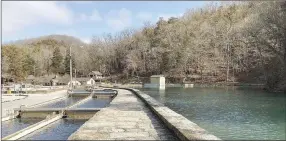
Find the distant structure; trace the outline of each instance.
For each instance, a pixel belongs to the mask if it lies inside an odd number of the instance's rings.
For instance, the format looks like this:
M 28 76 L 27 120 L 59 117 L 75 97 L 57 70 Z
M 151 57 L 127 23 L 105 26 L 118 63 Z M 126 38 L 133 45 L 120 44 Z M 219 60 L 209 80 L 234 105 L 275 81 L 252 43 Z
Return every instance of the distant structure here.
M 80 77 L 82 78 L 77 78 L 75 79 L 81 83 L 81 85 L 94 85 L 95 84 L 95 80 L 93 78 L 87 77 Z
M 80 86 L 82 84 L 80 82 L 76 80 L 71 80 L 73 81 L 69 81 L 67 85 L 70 86 L 72 82 L 72 86 Z
M 93 78 L 93 80 L 101 80 L 103 77 L 102 73 L 98 71 L 93 71 L 91 72 L 87 75 L 91 78 Z
M 30 75 L 25 79 L 25 83 L 37 85 L 51 86 L 62 85 L 69 85 L 71 84 L 70 80 L 70 76 L 68 75 L 59 76 L 55 75 L 47 75 L 38 77 L 32 76 L 34 75 Z M 75 85 L 95 85 L 96 83 L 96 81 L 101 81 L 103 78 L 103 74 L 98 71 L 92 71 L 86 75 L 81 75 L 81 77 L 77 78 L 73 78 L 72 84 Z M 2 76 L 1 79 L 2 82 L 7 82 L 9 81 L 9 77 L 7 76 Z M 12 81 L 11 79 L 10 81 Z
M 150 83 L 146 84 L 144 84 L 144 87 L 154 88 L 165 89 L 165 77 L 162 75 L 152 75 L 150 78 Z

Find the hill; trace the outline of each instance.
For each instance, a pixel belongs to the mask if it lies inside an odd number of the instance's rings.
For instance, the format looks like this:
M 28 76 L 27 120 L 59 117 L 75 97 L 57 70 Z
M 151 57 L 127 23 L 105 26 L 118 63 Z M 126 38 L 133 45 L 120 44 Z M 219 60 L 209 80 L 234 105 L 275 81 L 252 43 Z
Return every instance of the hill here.
M 56 42 L 61 43 L 65 45 L 82 46 L 86 46 L 86 44 L 79 39 L 75 37 L 66 35 L 58 35 L 54 34 L 56 35 L 41 36 L 36 38 L 32 38 L 23 40 L 19 40 L 3 45 L 15 45 L 20 47 L 21 46 L 31 45 L 39 43 L 41 43 L 45 44 L 45 41 L 52 40 Z
M 80 60 L 83 59 L 78 55 L 84 52 L 83 48 L 87 48 L 89 45 L 84 43 L 79 39 L 71 36 L 61 35 L 51 35 L 47 36 L 42 36 L 37 38 L 33 38 L 24 40 L 20 40 L 10 43 L 3 45 L 2 52 L 2 67 L 3 65 L 2 71 L 4 74 L 9 75 L 13 77 L 17 80 L 23 80 L 27 75 L 31 75 L 42 76 L 42 75 L 55 73 L 51 64 L 56 63 L 52 60 L 57 49 L 59 52 L 60 59 L 58 65 L 53 67 L 61 68 L 57 72 L 62 74 L 69 73 L 69 47 L 73 48 L 72 49 L 72 56 L 77 56 L 79 57 L 74 57 L 73 62 L 74 65 L 79 65 L 81 64 Z
M 168 82 L 176 83 L 180 83 L 184 81 L 190 81 L 194 83 L 222 83 L 227 82 L 250 83 L 259 83 L 266 84 L 266 88 L 270 90 L 286 90 L 286 33 L 286 1 L 270 1 L 250 2 L 238 2 L 219 5 L 207 5 L 200 9 L 191 9 L 185 12 L 182 17 L 172 17 L 167 20 L 160 18 L 158 22 L 154 25 L 147 24 L 139 30 L 125 30 L 113 36 L 109 35 L 99 38 L 94 38 L 91 44 L 83 48 L 75 47 L 72 52 L 75 65 L 78 72 L 85 73 L 92 70 L 97 70 L 101 72 L 105 75 L 115 75 L 120 80 L 128 79 L 136 77 L 148 77 L 155 74 L 162 74 L 166 76 Z M 32 41 L 28 44 L 12 45 L 6 46 L 4 52 L 4 62 L 7 63 L 4 68 L 3 72 L 9 72 L 18 79 L 22 72 L 27 72 L 24 76 L 30 73 L 41 75 L 52 73 L 68 73 L 68 68 L 67 60 L 69 52 L 67 48 L 72 42 L 78 42 L 70 37 L 71 40 L 59 41 L 56 35 L 56 38 Z M 32 64 L 39 69 L 32 71 L 27 68 L 22 64 Z M 55 50 L 60 50 L 61 54 L 57 54 Z M 15 46 L 22 46 L 21 50 Z M 22 58 L 24 61 L 16 62 Z M 20 52 L 26 52 L 24 55 Z

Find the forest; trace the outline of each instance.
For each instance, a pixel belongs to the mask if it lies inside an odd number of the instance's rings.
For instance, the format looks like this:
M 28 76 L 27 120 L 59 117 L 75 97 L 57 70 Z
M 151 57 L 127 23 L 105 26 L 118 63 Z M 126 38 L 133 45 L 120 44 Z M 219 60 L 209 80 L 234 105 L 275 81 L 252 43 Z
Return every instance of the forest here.
M 147 21 L 141 29 L 127 29 L 121 32 L 114 34 L 107 34 L 100 36 L 94 36 L 90 44 L 86 44 L 73 37 L 61 35 L 53 35 L 20 41 L 2 45 L 2 75 L 6 74 L 12 77 L 17 81 L 22 81 L 29 75 L 39 76 L 56 74 L 60 75 L 69 74 L 69 47 L 72 47 L 72 61 L 78 73 L 85 74 L 96 69 L 101 72 L 106 76 L 111 76 L 119 81 L 126 82 L 134 78 L 144 79 L 156 74 L 163 74 L 169 83 L 180 83 L 184 81 L 188 81 L 198 83 L 230 83 L 232 82 L 265 84 L 267 90 L 276 91 L 286 91 L 286 1 L 246 1 L 244 2 L 222 3 L 220 4 L 210 3 L 201 8 L 187 10 L 182 17 L 172 17 L 167 20 L 160 18 L 155 25 Z

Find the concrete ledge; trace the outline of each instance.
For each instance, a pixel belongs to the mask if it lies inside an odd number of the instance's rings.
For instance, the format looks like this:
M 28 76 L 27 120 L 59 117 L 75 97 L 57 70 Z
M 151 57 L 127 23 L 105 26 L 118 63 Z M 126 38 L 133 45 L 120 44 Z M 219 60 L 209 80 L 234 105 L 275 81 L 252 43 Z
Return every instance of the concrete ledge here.
M 60 97 L 58 98 L 53 99 L 43 102 L 44 103 L 40 103 L 26 107 L 25 105 L 25 108 L 32 108 L 48 104 L 61 100 L 67 97 Z M 16 118 L 16 117 L 18 114 L 19 113 L 15 112 L 21 108 L 15 108 L 13 109 L 12 110 L 13 114 L 11 115 L 5 116 L 7 117 L 2 117 L 1 121 L 3 122 L 4 121 L 10 120 Z
M 176 134 L 179 139 L 184 140 L 222 140 L 217 137 L 211 134 L 210 134 L 205 130 L 200 127 L 196 124 L 187 119 L 183 116 L 175 112 L 157 101 L 148 95 L 143 93 L 138 90 L 129 88 L 121 88 L 124 89 L 129 90 L 131 91 L 141 99 L 158 117 L 165 123 L 168 128 Z
M 18 115 L 16 114 L 12 114 L 14 115 L 10 115 L 2 118 L 1 120 L 2 122 L 5 121 L 13 119 Z

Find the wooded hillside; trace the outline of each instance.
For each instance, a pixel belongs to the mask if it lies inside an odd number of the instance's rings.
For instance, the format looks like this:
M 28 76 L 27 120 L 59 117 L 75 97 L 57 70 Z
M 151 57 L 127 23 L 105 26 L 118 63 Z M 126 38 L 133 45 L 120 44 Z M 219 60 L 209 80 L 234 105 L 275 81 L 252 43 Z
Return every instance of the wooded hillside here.
M 114 75 L 123 74 L 122 78 L 128 78 L 136 76 L 147 77 L 153 74 L 163 74 L 168 77 L 168 80 L 175 82 L 180 82 L 185 78 L 186 81 L 192 80 L 198 82 L 225 82 L 228 78 L 228 81 L 233 82 L 266 83 L 269 90 L 286 90 L 286 1 L 266 1 L 262 2 L 256 1 L 254 2 L 238 2 L 230 4 L 225 4 L 217 6 L 210 4 L 200 9 L 193 9 L 186 11 L 182 17 L 178 18 L 173 17 L 166 21 L 161 18 L 155 25 L 146 23 L 142 29 L 138 30 L 126 30 L 113 36 L 109 35 L 105 35 L 102 37 L 95 37 L 90 45 L 85 45 L 81 43 L 77 44 L 73 50 L 73 55 L 76 56 L 74 62 L 76 67 L 80 72 L 85 73 L 94 70 L 98 70 L 107 75 Z M 26 44 L 15 44 L 5 45 L 2 49 L 2 68 L 3 72 L 10 73 L 18 79 L 22 79 L 29 74 L 42 75 L 50 73 L 68 73 L 68 65 L 65 60 L 69 60 L 67 55 L 70 42 L 64 42 L 55 38 L 42 38 Z M 59 49 L 61 54 L 52 53 Z M 86 47 L 80 48 L 81 44 Z M 58 61 L 62 63 L 52 63 Z

